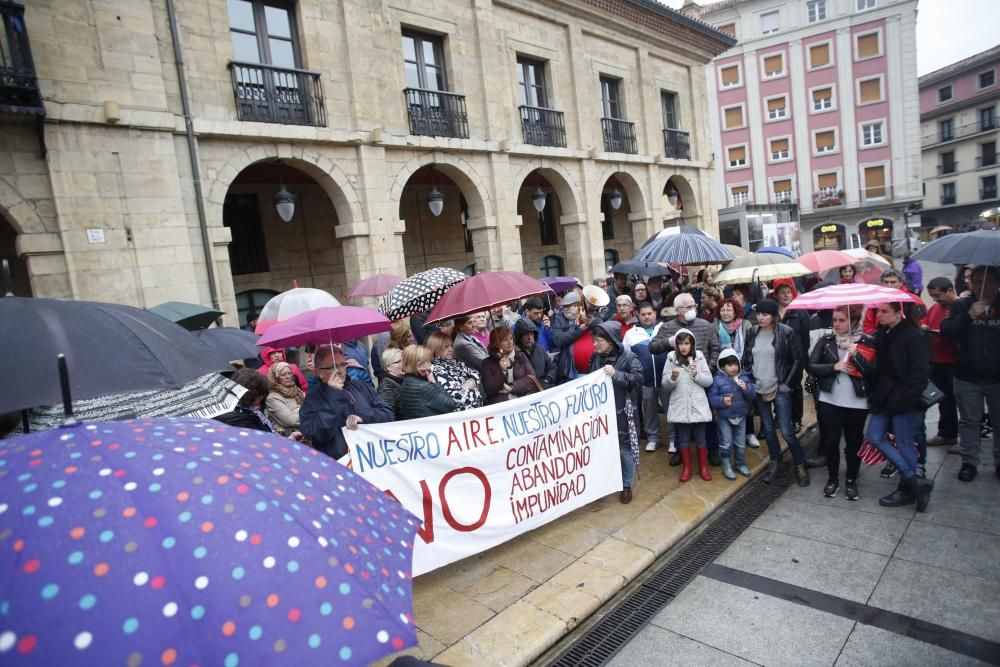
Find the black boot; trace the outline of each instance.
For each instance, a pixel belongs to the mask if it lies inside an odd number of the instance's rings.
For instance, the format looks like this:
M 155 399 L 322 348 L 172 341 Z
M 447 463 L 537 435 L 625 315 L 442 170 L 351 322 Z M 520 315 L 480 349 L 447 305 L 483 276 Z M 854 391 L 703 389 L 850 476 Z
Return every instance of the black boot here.
M 912 488 L 911 480 L 901 480 L 896 490 L 892 493 L 879 499 L 879 505 L 886 507 L 898 507 L 912 504 L 917 500 Z
M 929 504 L 931 492 L 934 486 L 934 482 L 925 478 L 915 477 L 910 480 L 912 486 L 912 490 L 916 498 L 917 512 L 924 512 Z
M 680 465 L 682 461 L 679 451 L 676 451 L 670 454 L 669 465 L 675 467 Z

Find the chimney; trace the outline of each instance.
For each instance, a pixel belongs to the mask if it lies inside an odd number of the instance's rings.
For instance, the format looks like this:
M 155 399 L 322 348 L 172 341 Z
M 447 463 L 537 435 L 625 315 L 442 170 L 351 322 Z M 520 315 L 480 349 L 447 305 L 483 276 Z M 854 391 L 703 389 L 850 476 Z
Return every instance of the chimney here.
M 689 17 L 696 19 L 701 20 L 701 6 L 693 0 L 685 0 L 685 1 L 680 10 L 681 13 Z

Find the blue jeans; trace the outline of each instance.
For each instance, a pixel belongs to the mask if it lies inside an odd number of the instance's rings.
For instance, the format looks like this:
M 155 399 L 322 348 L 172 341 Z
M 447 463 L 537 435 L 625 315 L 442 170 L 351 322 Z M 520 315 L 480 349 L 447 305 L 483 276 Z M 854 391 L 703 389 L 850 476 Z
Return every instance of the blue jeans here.
M 732 449 L 734 456 L 734 464 L 739 465 L 745 464 L 745 453 L 746 439 L 747 417 L 743 416 L 737 424 L 731 423 L 729 419 L 721 416 L 716 419 L 716 425 L 719 437 L 719 454 L 724 459 L 728 458 Z
M 755 402 L 768 445 L 770 459 L 776 461 L 782 458 L 781 450 L 776 431 L 780 430 L 791 451 L 794 463 L 802 466 L 805 462 L 805 454 L 795 433 L 792 421 L 792 403 L 790 393 L 783 393 L 779 391 L 773 401 L 769 403 L 757 398 Z M 775 412 L 777 416 L 777 426 L 775 422 Z
M 918 429 L 924 419 L 924 411 L 913 412 L 891 415 L 870 413 L 865 437 L 877 447 L 882 454 L 897 467 L 902 479 L 909 479 L 915 476 L 917 469 L 917 450 L 915 446 L 915 440 Z M 887 432 L 892 432 L 895 437 L 895 446 L 886 439 Z
M 631 446 L 620 445 L 619 449 L 620 455 L 623 484 L 626 487 L 631 487 L 633 480 L 635 466 Z

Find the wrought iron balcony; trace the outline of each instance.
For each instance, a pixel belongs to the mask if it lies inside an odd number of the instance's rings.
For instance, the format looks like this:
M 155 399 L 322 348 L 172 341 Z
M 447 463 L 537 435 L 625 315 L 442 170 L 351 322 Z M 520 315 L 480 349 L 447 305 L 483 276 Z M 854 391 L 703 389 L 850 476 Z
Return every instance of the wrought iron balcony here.
M 946 129 L 942 132 L 940 127 L 936 127 L 931 131 L 922 135 L 921 140 L 921 146 L 924 148 L 941 143 L 962 139 L 986 132 L 990 132 L 996 130 L 996 119 L 987 117 L 980 119 L 975 122 L 959 126 L 954 126 Z
M 542 108 L 523 105 L 519 107 L 522 123 L 523 136 L 525 143 L 540 146 L 566 147 L 566 133 L 563 112 Z
M 665 157 L 669 158 L 691 160 L 691 155 L 689 139 L 689 133 L 674 129 L 663 129 Z
M 958 162 L 953 160 L 954 161 L 939 163 L 937 166 L 937 174 L 940 175 L 951 174 L 957 172 Z
M 274 67 L 270 65 L 234 61 L 229 63 L 238 117 L 242 121 L 250 121 L 299 125 L 326 126 L 327 121 L 320 73 L 305 70 Z
M 415 135 L 469 138 L 468 117 L 464 95 L 447 92 L 411 88 L 407 88 L 403 91 L 408 113 L 410 134 Z
M 845 194 L 844 190 L 834 188 L 823 188 L 813 193 L 813 208 L 819 208 L 835 206 L 842 206 L 845 202 Z
M 980 200 L 985 200 L 996 199 L 998 191 L 996 185 L 991 186 L 983 187 L 980 188 Z
M 795 199 L 793 195 L 792 191 L 782 191 L 778 192 L 774 192 L 773 195 L 772 203 L 779 204 L 791 204 L 795 203 Z
M 0 18 L 3 24 L 3 35 L 0 39 L 0 111 L 44 115 L 44 109 L 38 85 L 25 23 L 23 6 L 6 0 L 0 0 Z
M 614 118 L 601 118 L 605 151 L 612 152 L 634 154 L 638 153 L 634 123 Z
M 952 194 L 942 194 L 941 199 L 941 206 L 950 205 L 954 205 L 956 202 L 956 196 L 953 192 Z

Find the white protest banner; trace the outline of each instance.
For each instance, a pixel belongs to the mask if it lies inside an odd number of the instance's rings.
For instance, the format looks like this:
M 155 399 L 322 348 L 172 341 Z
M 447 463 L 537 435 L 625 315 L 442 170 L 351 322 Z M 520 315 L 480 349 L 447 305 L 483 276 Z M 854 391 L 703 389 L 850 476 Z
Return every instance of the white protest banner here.
M 552 389 L 479 409 L 408 421 L 359 425 L 358 430 L 344 430 L 354 471 L 381 489 L 391 492 L 406 508 L 424 521 L 414 548 L 413 575 L 419 575 L 494 546 L 622 488 L 614 394 L 610 378 L 599 371 Z

